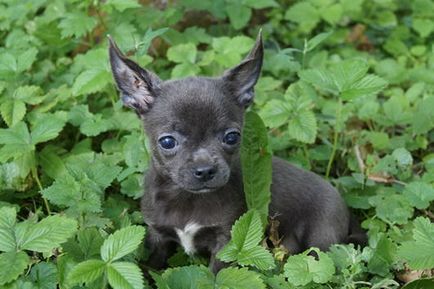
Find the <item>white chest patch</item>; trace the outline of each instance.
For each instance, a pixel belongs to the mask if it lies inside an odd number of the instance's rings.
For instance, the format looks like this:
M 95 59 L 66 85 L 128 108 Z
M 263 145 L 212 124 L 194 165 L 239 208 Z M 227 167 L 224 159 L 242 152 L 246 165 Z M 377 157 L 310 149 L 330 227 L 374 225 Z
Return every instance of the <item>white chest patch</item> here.
M 187 254 L 190 255 L 194 254 L 196 251 L 193 240 L 196 233 L 203 227 L 196 223 L 187 223 L 183 230 L 176 228 L 175 229 L 176 232 L 180 240 L 182 246 Z

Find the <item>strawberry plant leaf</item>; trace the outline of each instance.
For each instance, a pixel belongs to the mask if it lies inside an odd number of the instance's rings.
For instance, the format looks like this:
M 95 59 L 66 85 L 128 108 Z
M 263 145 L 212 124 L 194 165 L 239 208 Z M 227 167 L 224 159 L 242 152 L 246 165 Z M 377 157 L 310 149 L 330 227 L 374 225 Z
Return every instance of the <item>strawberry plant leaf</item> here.
M 245 117 L 245 124 L 243 130 L 241 149 L 241 160 L 243 175 L 244 190 L 247 206 L 250 209 L 255 209 L 260 215 L 263 224 L 266 224 L 268 216 L 268 208 L 271 197 L 270 189 L 271 183 L 271 154 L 268 142 L 268 138 L 265 126 L 260 117 L 255 112 L 248 112 Z M 256 174 L 259 169 L 263 173 L 260 175 Z
M 417 217 L 414 222 L 413 236 L 413 240 L 404 242 L 398 250 L 398 255 L 407 261 L 409 265 L 412 269 L 429 269 L 434 267 L 434 225 L 429 219 L 422 217 Z
M 17 247 L 23 250 L 28 250 L 40 252 L 49 252 L 53 249 L 60 246 L 63 243 L 75 233 L 77 229 L 77 222 L 74 220 L 66 217 L 55 215 L 57 216 L 50 216 L 43 219 L 38 223 L 25 226 L 24 229 L 19 232 Z
M 5 253 L 0 253 L 0 268 L 3 268 L 0 271 L 0 285 L 4 285 L 18 278 L 22 274 L 29 264 L 30 259 L 26 253 L 22 252 L 9 252 Z
M 104 273 L 107 265 L 104 261 L 91 259 L 80 263 L 75 266 L 71 270 L 68 275 L 68 281 L 73 284 L 84 283 L 90 283 L 96 280 L 101 277 Z
M 10 252 L 16 250 L 15 232 L 14 231 L 16 220 L 16 209 L 9 207 L 0 208 L 0 251 L 6 252 Z
M 103 260 L 107 262 L 111 262 L 121 258 L 126 255 L 132 253 L 141 243 L 144 237 L 145 233 L 145 229 L 140 226 L 130 226 L 121 229 L 115 232 L 108 237 L 104 242 L 101 248 L 101 256 Z
M 107 277 L 109 283 L 113 289 L 141 289 L 145 288 L 142 273 L 139 267 L 133 263 L 125 262 L 115 262 L 107 265 Z
M 216 288 L 221 288 L 221 289 L 225 288 L 232 289 L 249 289 L 253 288 L 258 289 L 265 289 L 266 287 L 259 274 L 255 272 L 250 271 L 246 268 L 227 268 L 220 270 L 216 277 Z

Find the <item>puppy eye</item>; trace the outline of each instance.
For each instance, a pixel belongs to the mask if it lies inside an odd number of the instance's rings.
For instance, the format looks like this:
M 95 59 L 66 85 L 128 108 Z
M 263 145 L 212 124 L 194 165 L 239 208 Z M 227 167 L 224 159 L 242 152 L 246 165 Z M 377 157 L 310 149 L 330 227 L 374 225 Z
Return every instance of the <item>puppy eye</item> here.
M 177 140 L 172 136 L 163 136 L 165 137 L 161 137 L 158 141 L 159 144 L 163 149 L 170 150 L 176 147 L 178 144 Z
M 240 140 L 240 133 L 238 132 L 227 132 L 223 138 L 223 142 L 228 145 L 233 145 L 237 144 Z

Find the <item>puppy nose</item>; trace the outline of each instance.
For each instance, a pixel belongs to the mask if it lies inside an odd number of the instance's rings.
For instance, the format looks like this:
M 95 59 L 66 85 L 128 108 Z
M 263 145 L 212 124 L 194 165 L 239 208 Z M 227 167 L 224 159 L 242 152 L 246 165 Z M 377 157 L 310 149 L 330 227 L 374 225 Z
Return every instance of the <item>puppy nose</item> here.
M 195 168 L 193 173 L 195 178 L 196 178 L 199 180 L 204 182 L 212 179 L 215 175 L 217 171 L 217 168 L 214 166 L 203 166 Z

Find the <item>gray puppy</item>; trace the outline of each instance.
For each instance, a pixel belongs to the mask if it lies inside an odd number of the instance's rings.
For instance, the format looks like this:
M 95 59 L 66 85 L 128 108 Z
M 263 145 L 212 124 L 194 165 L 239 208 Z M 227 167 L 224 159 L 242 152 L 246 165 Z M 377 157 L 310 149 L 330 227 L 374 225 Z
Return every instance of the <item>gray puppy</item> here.
M 225 264 L 215 259 L 216 254 L 230 239 L 230 229 L 233 224 L 246 210 L 240 163 L 239 149 L 243 123 L 243 116 L 247 106 L 253 102 L 254 87 L 259 77 L 263 59 L 263 46 L 260 34 L 253 48 L 241 63 L 217 78 L 199 77 L 162 81 L 153 73 L 141 67 L 123 55 L 111 38 L 109 52 L 113 75 L 125 105 L 134 109 L 142 120 L 152 148 L 152 158 L 146 178 L 146 189 L 141 204 L 145 221 L 148 226 L 147 244 L 152 251 L 149 261 L 150 266 L 157 269 L 164 266 L 174 244 L 179 243 L 188 254 L 207 252 L 211 257 L 210 265 L 215 273 Z M 319 176 L 296 167 L 279 158 L 273 158 L 270 215 L 275 216 L 280 223 L 279 232 L 283 239 L 282 244 L 292 253 L 298 253 L 310 247 L 317 247 L 326 251 L 331 244 L 351 242 L 363 243 L 364 235 L 356 222 L 351 221 L 349 211 L 339 193 Z

